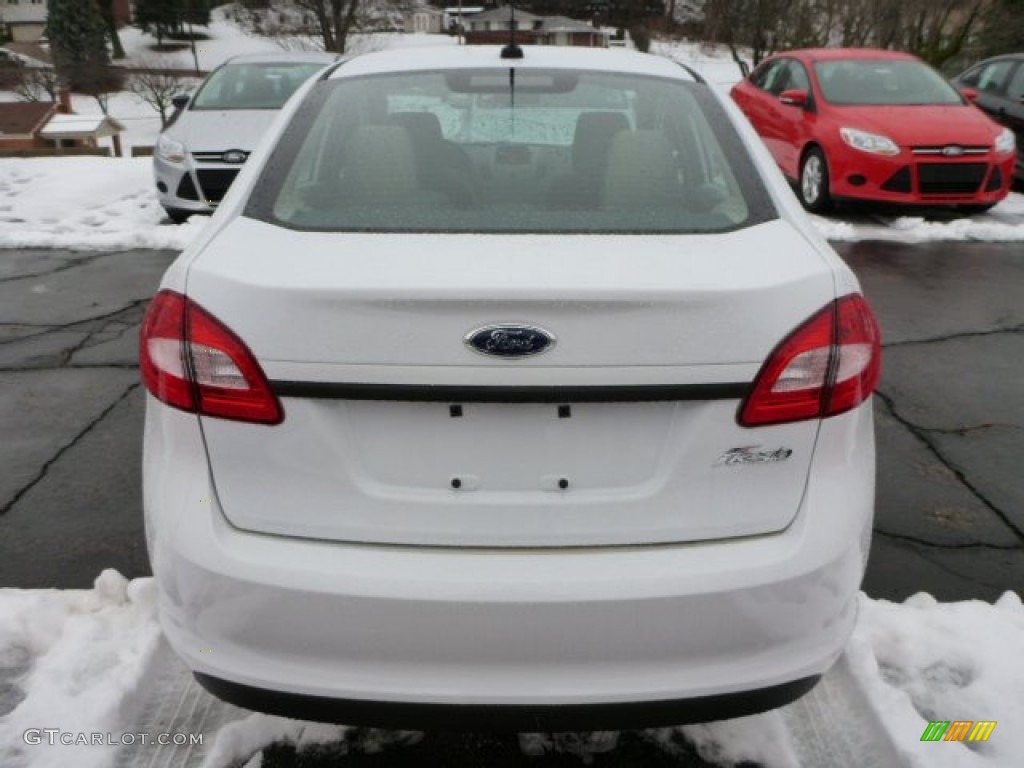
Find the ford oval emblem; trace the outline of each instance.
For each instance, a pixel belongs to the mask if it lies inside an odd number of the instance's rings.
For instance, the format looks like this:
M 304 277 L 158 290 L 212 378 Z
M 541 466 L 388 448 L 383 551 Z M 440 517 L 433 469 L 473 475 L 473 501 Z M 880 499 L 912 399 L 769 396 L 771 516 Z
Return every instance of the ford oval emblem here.
M 474 351 L 485 355 L 513 359 L 540 354 L 552 348 L 555 344 L 555 337 L 544 329 L 528 325 L 512 323 L 501 323 L 482 327 L 469 332 L 464 338 L 464 343 Z
M 231 164 L 243 164 L 247 158 L 247 153 L 241 150 L 234 149 L 224 152 L 221 158 L 224 163 Z
M 948 145 L 942 149 L 942 155 L 949 157 L 958 157 L 964 154 L 964 148 L 958 145 Z

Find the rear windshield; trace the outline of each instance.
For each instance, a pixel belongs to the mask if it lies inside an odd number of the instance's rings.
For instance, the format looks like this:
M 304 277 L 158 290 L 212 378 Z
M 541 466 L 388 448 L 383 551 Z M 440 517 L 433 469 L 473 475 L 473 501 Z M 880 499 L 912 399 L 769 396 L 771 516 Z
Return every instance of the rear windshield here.
M 191 104 L 191 109 L 210 110 L 280 109 L 302 83 L 327 65 L 313 62 L 309 63 L 242 63 L 226 65 L 214 71 L 202 86 Z
M 736 133 L 706 86 L 665 79 L 596 72 L 509 69 L 405 73 L 333 80 L 318 85 L 296 116 L 267 165 L 250 200 L 247 215 L 297 229 L 334 231 L 421 232 L 686 232 L 731 230 L 774 217 L 774 210 Z
M 910 60 L 879 60 L 818 61 L 814 67 L 825 100 L 836 105 L 958 105 L 964 103 L 960 95 L 940 74 L 921 62 Z

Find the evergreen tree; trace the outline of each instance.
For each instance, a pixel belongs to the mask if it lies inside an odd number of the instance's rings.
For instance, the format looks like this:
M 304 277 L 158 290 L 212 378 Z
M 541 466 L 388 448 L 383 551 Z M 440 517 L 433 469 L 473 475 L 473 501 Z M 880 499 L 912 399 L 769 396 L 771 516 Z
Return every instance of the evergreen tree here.
M 109 78 L 110 57 L 107 46 L 107 28 L 95 0 L 48 0 L 46 32 L 49 39 L 55 67 L 58 73 L 71 88 L 91 93 Z
M 161 44 L 165 37 L 175 37 L 185 35 L 185 25 L 207 26 L 210 21 L 210 0 L 136 0 L 134 17 L 136 22 L 142 29 L 155 35 Z
M 126 55 L 120 40 L 114 13 L 114 0 L 98 0 L 98 6 L 105 23 L 107 27 L 114 59 L 124 59 Z

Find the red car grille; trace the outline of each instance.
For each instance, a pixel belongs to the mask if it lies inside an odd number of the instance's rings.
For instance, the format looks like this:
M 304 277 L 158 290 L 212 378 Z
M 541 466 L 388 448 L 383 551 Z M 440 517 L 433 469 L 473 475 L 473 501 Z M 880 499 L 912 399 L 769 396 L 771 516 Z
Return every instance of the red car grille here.
M 955 157 L 955 156 L 974 155 L 986 155 L 990 150 L 989 146 L 981 145 L 966 146 L 956 145 L 925 145 L 912 147 L 912 153 L 916 155 L 935 155 Z
M 923 195 L 964 195 L 978 192 L 988 172 L 988 165 L 984 163 L 922 163 L 917 166 L 918 192 Z

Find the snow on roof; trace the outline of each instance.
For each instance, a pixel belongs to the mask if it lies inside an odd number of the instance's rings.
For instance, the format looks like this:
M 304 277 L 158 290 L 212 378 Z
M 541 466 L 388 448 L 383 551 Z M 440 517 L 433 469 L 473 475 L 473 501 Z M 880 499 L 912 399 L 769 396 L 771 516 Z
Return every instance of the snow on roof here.
M 472 19 L 473 22 L 494 20 L 501 21 L 508 21 L 511 17 L 510 7 L 506 5 L 475 14 Z M 521 29 L 523 23 L 536 21 L 541 19 L 542 17 L 527 12 L 517 8 L 515 11 L 515 18 Z
M 562 16 L 553 16 L 551 17 L 543 17 L 542 30 L 548 32 L 585 32 L 597 34 L 607 35 L 608 32 L 597 29 L 587 22 Z
M 97 138 L 114 135 L 124 130 L 124 125 L 112 117 L 100 115 L 55 114 L 39 132 L 43 138 L 79 138 L 92 137 Z

